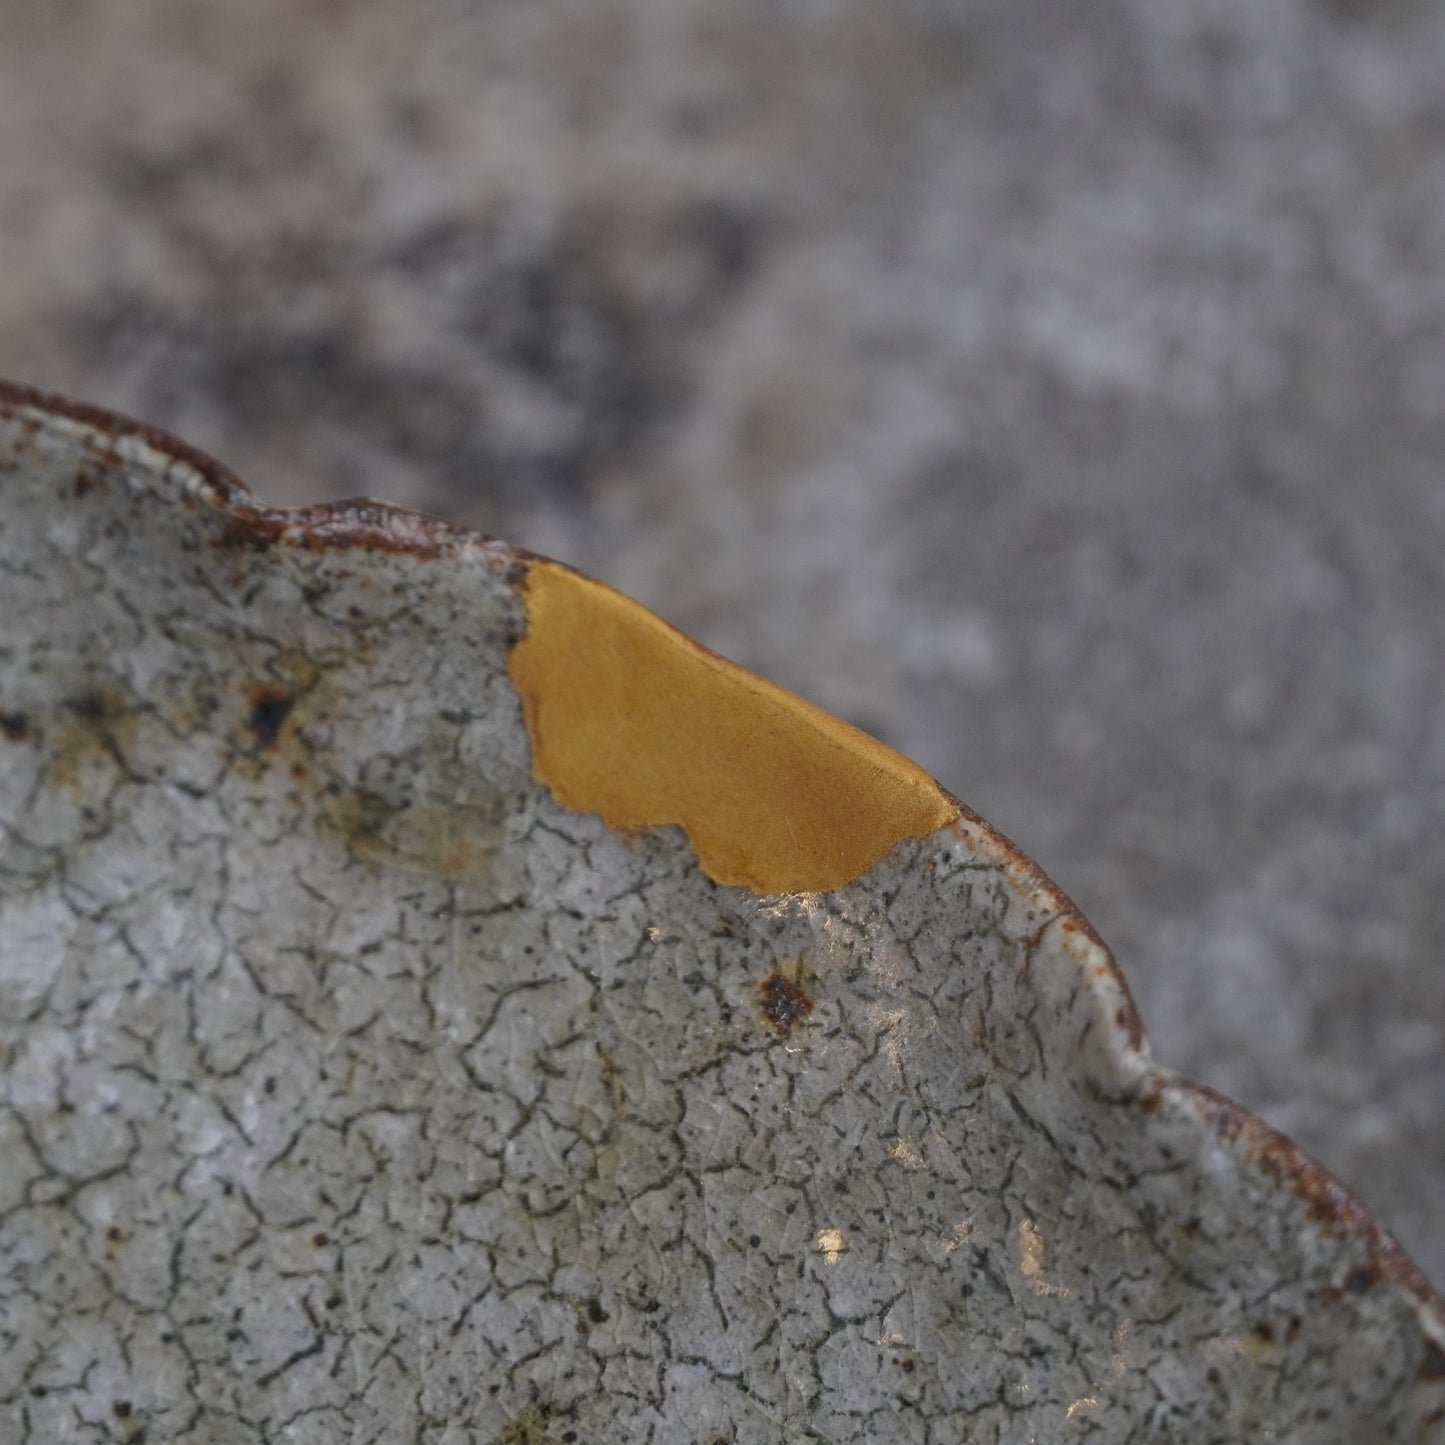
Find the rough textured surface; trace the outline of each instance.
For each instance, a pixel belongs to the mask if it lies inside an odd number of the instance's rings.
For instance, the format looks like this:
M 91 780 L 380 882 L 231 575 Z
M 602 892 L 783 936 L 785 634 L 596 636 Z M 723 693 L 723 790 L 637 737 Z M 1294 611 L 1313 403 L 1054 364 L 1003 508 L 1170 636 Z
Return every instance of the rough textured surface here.
M 1365 1195 L 1437 1277 L 1445 1277 L 1445 1007 L 1442 785 L 1445 781 L 1445 287 L 1441 287 L 1445 12 L 1423 0 L 1090 0 L 784 0 L 766 5 L 685 0 L 252 0 L 54 0 L 0 7 L 0 370 L 164 424 L 229 460 L 269 499 L 293 502 L 367 493 L 445 513 L 604 576 L 709 644 L 885 738 L 1019 839 L 1081 903 L 1117 949 L 1164 1056 L 1280 1123 Z
M 183 1442 L 838 1442 L 1215 1441 L 1373 1442 L 1445 1440 L 1445 1306 L 1354 1202 L 1288 1144 L 1231 1104 L 1152 1066 L 1111 959 L 1070 904 L 999 836 L 968 814 L 832 892 L 764 895 L 711 883 L 676 830 L 617 835 L 533 781 L 527 731 L 506 663 L 522 632 L 525 556 L 380 507 L 290 518 L 261 509 L 215 468 L 156 437 L 10 395 L 0 404 L 0 607 L 14 620 L 0 651 L 0 1434 L 24 1442 L 159 1440 Z

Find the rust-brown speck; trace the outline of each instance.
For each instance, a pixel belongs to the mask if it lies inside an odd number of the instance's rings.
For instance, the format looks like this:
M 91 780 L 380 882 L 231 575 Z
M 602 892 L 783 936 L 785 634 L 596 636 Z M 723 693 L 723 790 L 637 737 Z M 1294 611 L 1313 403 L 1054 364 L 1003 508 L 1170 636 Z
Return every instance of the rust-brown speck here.
M 93 490 L 107 495 L 110 490 L 110 482 L 102 471 L 90 469 L 79 471 L 75 478 L 73 486 L 74 495 L 78 498 L 83 498 Z
M 1137 1050 L 1142 1049 L 1144 1036 L 1142 1024 L 1138 1012 L 1130 998 L 1116 1009 L 1115 1020 L 1116 1024 L 1129 1040 L 1131 1047 Z
M 813 1001 L 796 982 L 775 971 L 758 986 L 764 1017 L 779 1037 L 786 1038 L 796 1024 L 812 1013 Z
M 1365 1293 L 1382 1281 L 1382 1273 L 1378 1265 L 1373 1262 L 1369 1265 L 1360 1265 L 1351 1269 L 1345 1278 L 1344 1286 L 1351 1294 L 1360 1295 Z
M 293 700 L 281 689 L 271 684 L 258 684 L 250 690 L 248 697 L 250 709 L 246 724 L 262 750 L 272 751 L 276 746 L 283 726 L 293 707 Z

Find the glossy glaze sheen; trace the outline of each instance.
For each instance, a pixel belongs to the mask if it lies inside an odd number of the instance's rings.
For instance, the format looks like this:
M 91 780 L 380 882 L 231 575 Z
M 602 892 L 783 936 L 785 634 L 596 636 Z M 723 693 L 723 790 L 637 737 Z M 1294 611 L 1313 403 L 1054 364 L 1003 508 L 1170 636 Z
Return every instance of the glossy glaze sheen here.
M 523 701 L 536 776 L 566 808 L 600 815 L 613 829 L 635 829 L 673 824 L 683 827 L 704 872 L 715 882 L 770 893 L 831 890 L 852 881 L 903 840 L 932 833 L 957 817 L 959 808 L 918 765 L 814 706 L 700 646 L 615 590 L 551 561 L 531 561 L 522 585 L 528 630 L 509 658 L 509 673 Z

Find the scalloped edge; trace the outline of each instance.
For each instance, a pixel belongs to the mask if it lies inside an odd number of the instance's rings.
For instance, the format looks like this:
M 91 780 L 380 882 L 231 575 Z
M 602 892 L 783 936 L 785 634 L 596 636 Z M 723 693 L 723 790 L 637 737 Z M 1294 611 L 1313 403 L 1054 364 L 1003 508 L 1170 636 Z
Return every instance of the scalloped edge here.
M 1445 1298 L 1361 1201 L 1296 1143 L 1223 1094 L 1154 1063 L 1128 984 L 1109 948 L 1077 906 L 1025 852 L 941 785 L 940 794 L 959 810 L 956 821 L 943 825 L 1001 868 L 1021 893 L 1034 895 L 1063 935 L 1062 947 L 1078 967 L 1105 1031 L 1105 1052 L 1116 1082 L 1141 1114 L 1150 1115 L 1167 1106 L 1192 1113 L 1244 1170 L 1254 1173 L 1266 1191 L 1280 1191 L 1302 1202 L 1308 1220 L 1326 1236 L 1356 1241 L 1366 1260 L 1347 1277 L 1346 1288 L 1366 1289 L 1389 1282 L 1409 1297 L 1426 1340 L 1427 1379 L 1445 1380 Z M 232 471 L 205 452 L 157 428 L 94 405 L 0 378 L 0 412 L 31 428 L 73 429 L 79 444 L 104 466 L 144 460 L 161 475 L 181 465 L 192 475 L 176 479 L 187 493 L 229 515 L 228 540 L 236 546 L 297 547 L 313 551 L 363 549 L 435 560 L 482 546 L 493 556 L 501 548 L 519 565 L 511 581 L 520 587 L 529 563 L 563 564 L 418 511 L 364 498 L 292 508 L 274 508 L 260 501 Z

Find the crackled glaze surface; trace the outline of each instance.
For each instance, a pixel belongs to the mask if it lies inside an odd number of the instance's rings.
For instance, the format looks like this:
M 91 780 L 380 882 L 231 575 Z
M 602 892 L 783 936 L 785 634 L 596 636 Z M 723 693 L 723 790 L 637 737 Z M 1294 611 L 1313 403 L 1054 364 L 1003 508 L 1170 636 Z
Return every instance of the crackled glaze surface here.
M 0 1437 L 28 1442 L 673 1442 L 1380 1441 L 1445 1439 L 1445 1333 L 1438 1299 L 1383 1233 L 1315 1166 L 1241 1110 L 1152 1065 L 1114 964 L 1064 896 L 967 810 L 831 891 L 764 894 L 712 882 L 678 829 L 614 832 L 539 784 L 508 659 L 525 631 L 525 555 L 377 506 L 292 516 L 264 510 L 205 460 L 138 429 L 14 392 L 2 398 L 0 714 Z

